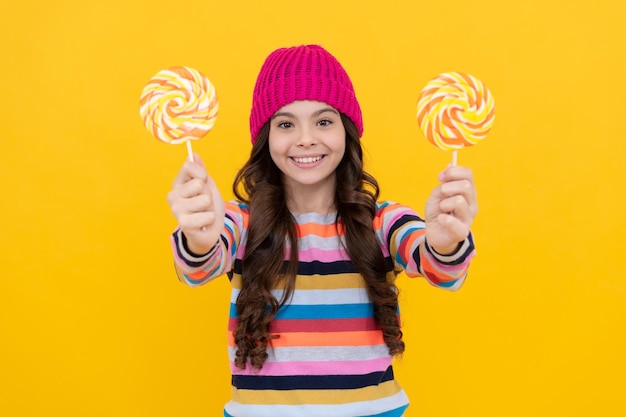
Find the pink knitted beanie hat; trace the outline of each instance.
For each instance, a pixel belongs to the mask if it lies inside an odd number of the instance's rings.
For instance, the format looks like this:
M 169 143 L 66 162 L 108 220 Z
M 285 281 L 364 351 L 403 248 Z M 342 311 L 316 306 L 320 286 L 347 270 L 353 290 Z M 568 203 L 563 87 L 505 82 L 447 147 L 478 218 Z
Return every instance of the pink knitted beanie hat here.
M 253 144 L 262 128 L 280 108 L 297 100 L 311 100 L 324 102 L 346 115 L 356 125 L 360 137 L 363 132 L 363 124 L 361 110 L 352 84 L 346 72 L 336 58 L 319 45 L 304 45 L 275 50 L 266 59 L 260 71 L 254 88 L 252 106 L 250 117 L 250 130 Z

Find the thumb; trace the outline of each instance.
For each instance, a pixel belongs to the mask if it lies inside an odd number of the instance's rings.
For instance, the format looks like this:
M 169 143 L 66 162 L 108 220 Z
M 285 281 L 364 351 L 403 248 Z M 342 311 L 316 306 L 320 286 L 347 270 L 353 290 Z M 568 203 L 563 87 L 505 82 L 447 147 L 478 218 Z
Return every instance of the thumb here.
M 197 164 L 205 170 L 206 170 L 206 167 L 200 155 L 194 152 L 193 154 L 193 158 L 192 162 Z

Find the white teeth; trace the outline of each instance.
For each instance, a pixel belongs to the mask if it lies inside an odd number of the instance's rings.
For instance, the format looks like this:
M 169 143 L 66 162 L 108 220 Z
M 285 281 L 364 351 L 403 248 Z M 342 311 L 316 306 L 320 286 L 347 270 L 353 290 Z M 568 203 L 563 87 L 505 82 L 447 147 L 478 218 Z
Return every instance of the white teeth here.
M 313 157 L 297 158 L 293 158 L 295 162 L 300 163 L 311 163 L 316 162 L 322 159 L 322 156 L 316 156 L 318 157 Z

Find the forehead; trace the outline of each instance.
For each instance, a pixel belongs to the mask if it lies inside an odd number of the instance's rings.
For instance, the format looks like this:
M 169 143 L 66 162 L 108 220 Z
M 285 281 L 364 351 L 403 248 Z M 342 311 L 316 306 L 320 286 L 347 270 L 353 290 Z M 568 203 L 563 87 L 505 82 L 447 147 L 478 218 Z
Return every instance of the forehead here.
M 297 100 L 286 105 L 280 108 L 275 114 L 276 115 L 283 113 L 288 113 L 294 115 L 294 116 L 309 115 L 326 111 L 339 113 L 338 111 L 328 104 L 324 102 L 308 100 Z

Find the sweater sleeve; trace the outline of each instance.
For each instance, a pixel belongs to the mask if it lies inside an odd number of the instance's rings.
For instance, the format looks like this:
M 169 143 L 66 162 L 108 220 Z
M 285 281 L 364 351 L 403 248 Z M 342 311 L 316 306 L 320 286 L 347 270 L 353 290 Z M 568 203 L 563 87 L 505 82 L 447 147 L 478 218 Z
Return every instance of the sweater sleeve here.
M 218 277 L 227 273 L 232 269 L 242 238 L 245 233 L 248 216 L 247 206 L 234 201 L 225 202 L 225 213 L 224 228 L 217 243 L 208 253 L 201 255 L 192 253 L 188 248 L 186 238 L 178 227 L 171 235 L 171 242 L 174 259 L 175 270 L 180 281 L 192 287 L 202 285 Z
M 410 208 L 391 202 L 386 202 L 379 205 L 377 213 L 375 226 L 386 256 L 390 257 L 397 272 L 404 271 L 408 277 L 424 277 L 431 285 L 450 290 L 455 290 L 461 287 L 466 277 L 471 260 L 475 255 L 474 239 L 471 233 L 464 241 L 460 242 L 455 252 L 448 255 L 440 255 L 426 242 L 426 228 L 424 220 Z

